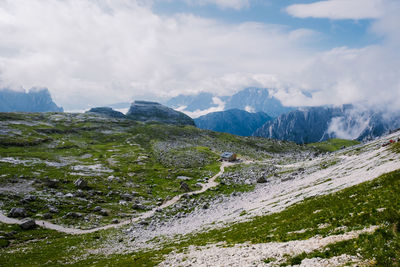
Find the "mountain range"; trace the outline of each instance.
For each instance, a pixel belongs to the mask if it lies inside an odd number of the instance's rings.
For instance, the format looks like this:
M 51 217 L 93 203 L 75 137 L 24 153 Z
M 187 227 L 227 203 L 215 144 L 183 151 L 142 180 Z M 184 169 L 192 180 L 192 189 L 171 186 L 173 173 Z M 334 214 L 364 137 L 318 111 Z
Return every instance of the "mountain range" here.
M 251 113 L 246 111 L 237 109 L 232 109 L 230 110 L 210 113 L 201 117 L 194 119 L 195 123 L 198 128 L 211 130 L 219 132 L 224 132 L 242 136 L 251 136 L 254 132 L 256 130 L 268 121 L 272 119 L 269 115 L 263 112 Z
M 29 92 L 21 91 L 16 91 L 6 88 L 0 90 L 0 112 L 63 112 L 63 108 L 56 105 L 53 101 L 49 91 L 47 88 L 30 88 Z
M 283 114 L 271 121 L 266 122 L 265 124 L 254 132 L 254 136 L 270 138 L 291 141 L 302 144 L 323 141 L 332 138 L 355 139 L 362 141 L 370 140 L 383 135 L 399 127 L 400 127 L 400 115 L 388 116 L 382 112 L 357 108 L 352 105 L 343 105 L 339 107 L 313 107 L 303 108 Z
M 237 109 L 245 110 L 249 112 L 266 112 L 269 116 L 276 117 L 295 109 L 294 107 L 289 107 L 283 106 L 281 102 L 270 94 L 267 88 L 247 88 L 229 96 L 219 96 L 209 93 L 200 93 L 196 95 L 180 95 L 169 100 L 165 104 L 170 107 L 186 112 L 196 112 L 205 111 L 212 108 L 218 108 L 222 110 Z

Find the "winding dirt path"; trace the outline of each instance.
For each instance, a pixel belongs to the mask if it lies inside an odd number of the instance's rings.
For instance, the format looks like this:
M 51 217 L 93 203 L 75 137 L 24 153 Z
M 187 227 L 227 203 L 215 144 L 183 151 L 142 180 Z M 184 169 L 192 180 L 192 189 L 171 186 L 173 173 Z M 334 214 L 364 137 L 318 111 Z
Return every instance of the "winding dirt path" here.
M 211 188 L 216 187 L 219 183 L 215 180 L 224 173 L 226 167 L 231 166 L 237 163 L 226 162 L 222 162 L 220 167 L 220 171 L 209 180 L 208 183 L 204 184 L 200 190 L 195 191 L 182 194 L 176 196 L 164 203 L 160 206 L 153 208 L 153 209 L 142 214 L 138 217 L 126 220 L 116 224 L 111 224 L 104 226 L 85 230 L 73 228 L 69 228 L 54 224 L 50 222 L 41 220 L 36 220 L 36 224 L 44 228 L 50 229 L 69 234 L 86 234 L 108 229 L 116 228 L 132 223 L 148 218 L 154 215 L 157 210 L 166 208 L 178 202 L 184 194 L 191 195 L 196 195 L 204 192 Z M 21 224 L 22 220 L 7 217 L 4 214 L 0 213 L 0 222 L 8 224 Z M 238 162 L 239 163 L 243 162 Z

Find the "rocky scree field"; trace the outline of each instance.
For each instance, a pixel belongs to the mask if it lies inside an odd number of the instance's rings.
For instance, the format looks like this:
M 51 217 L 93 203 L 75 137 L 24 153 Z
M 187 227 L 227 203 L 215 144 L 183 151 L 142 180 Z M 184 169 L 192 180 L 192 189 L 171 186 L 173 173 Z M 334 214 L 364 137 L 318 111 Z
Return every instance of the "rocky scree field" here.
M 353 262 L 358 264 L 396 266 L 399 258 L 399 176 L 400 163 L 397 143 L 382 148 L 382 143 L 399 137 L 399 133 L 367 143 L 331 152 L 316 145 L 300 146 L 293 143 L 252 137 L 243 137 L 203 130 L 190 126 L 175 126 L 158 123 L 145 123 L 90 114 L 46 113 L 42 114 L 0 113 L 0 209 L 5 216 L 18 218 L 27 217 L 50 222 L 70 229 L 99 229 L 99 231 L 83 234 L 68 234 L 40 227 L 24 230 L 19 225 L 0 223 L 0 261 L 9 266 L 55 266 L 69 264 L 76 266 L 153 266 L 158 264 L 166 266 L 222 266 L 231 264 L 276 266 L 283 265 L 341 265 Z M 225 167 L 216 180 L 217 184 L 200 194 L 189 194 L 200 189 L 220 170 L 219 153 L 231 150 L 239 154 L 241 162 Z M 165 203 L 178 196 L 180 201 L 164 207 Z M 157 210 L 151 216 L 139 219 L 150 210 Z M 98 227 L 107 225 L 119 226 L 103 230 Z

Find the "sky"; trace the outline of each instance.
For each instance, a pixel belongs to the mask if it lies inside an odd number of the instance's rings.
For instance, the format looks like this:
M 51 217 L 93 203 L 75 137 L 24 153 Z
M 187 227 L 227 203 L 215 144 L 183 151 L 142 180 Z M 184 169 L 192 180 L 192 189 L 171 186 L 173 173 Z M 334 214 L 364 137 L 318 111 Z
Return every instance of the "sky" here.
M 335 105 L 353 103 L 399 111 L 400 87 L 400 1 L 396 0 L 212 0 L 0 0 L 0 86 L 18 90 L 34 87 L 47 87 L 56 103 L 68 110 L 74 110 L 123 102 L 129 102 L 135 99 L 161 100 L 181 94 L 195 94 L 199 92 L 211 92 L 217 95 L 230 95 L 247 87 L 270 88 L 273 95 L 281 100 L 283 104 L 296 106 Z

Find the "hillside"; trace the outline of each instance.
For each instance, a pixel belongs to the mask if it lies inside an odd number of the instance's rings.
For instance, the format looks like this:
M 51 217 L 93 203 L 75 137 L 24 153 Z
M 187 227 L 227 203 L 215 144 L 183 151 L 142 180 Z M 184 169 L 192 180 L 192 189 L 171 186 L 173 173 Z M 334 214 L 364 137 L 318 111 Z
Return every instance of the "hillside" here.
M 147 123 L 89 113 L 83 114 L 53 113 L 38 114 L 0 113 L 0 207 L 1 211 L 0 220 L 0 261 L 7 266 L 25 266 L 26 262 L 39 266 L 72 264 L 78 266 L 155 266 L 198 265 L 225 266 L 230 264 L 275 266 L 301 264 L 308 266 L 327 264 L 334 267 L 350 263 L 396 266 L 400 241 L 398 235 L 400 221 L 398 195 L 400 188 L 400 164 L 398 143 L 383 145 L 400 138 L 400 132 L 366 143 L 327 153 L 325 146 L 302 146 L 289 142 L 253 137 L 244 137 L 198 129 L 192 126 L 167 125 L 159 123 Z M 240 161 L 231 163 L 220 163 L 218 155 L 225 150 L 238 153 Z M 27 216 L 35 219 L 38 227 L 25 231 L 19 226 Z
M 237 109 L 233 109 L 219 112 L 213 112 L 195 119 L 194 119 L 196 126 L 202 129 L 206 129 L 221 132 L 229 133 L 242 136 L 251 136 L 255 130 L 262 126 L 266 122 L 272 119 L 269 115 L 263 112 L 251 113 L 241 110 Z

